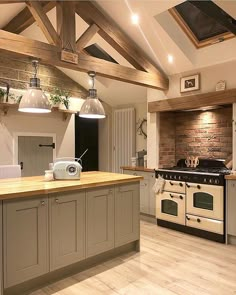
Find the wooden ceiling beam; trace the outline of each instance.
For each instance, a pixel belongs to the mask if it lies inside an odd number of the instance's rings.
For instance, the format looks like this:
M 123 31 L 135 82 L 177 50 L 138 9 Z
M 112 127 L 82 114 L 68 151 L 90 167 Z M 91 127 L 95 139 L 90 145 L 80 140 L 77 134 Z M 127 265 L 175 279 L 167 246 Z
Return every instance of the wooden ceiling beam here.
M 92 24 L 80 37 L 76 42 L 77 51 L 80 52 L 81 52 L 88 43 L 99 30 L 99 28 L 96 24 Z
M 76 37 L 75 16 L 75 2 L 71 1 L 65 2 L 67 1 L 61 1 L 56 3 L 57 15 L 57 31 L 60 37 L 61 41 L 61 45 L 62 49 L 67 49 L 76 52 Z
M 57 46 L 52 45 L 41 42 L 27 38 L 23 36 L 10 33 L 0 29 L 0 50 L 2 50 L 38 59 L 45 63 L 60 67 L 69 69 L 77 71 L 82 71 L 86 72 L 91 71 L 95 71 L 98 75 L 116 80 L 117 80 L 134 84 L 157 89 L 163 89 L 163 84 L 158 75 L 153 74 L 142 71 L 137 70 L 106 61 L 80 53 L 78 56 L 79 60 L 79 64 L 74 64 L 62 61 L 60 58 L 61 53 L 61 49 Z
M 44 34 L 46 38 L 50 44 L 58 45 L 59 47 L 60 43 L 60 39 L 57 33 L 49 19 L 43 9 L 40 3 L 36 1 L 30 1 L 26 3 L 28 8 L 33 16 L 36 22 Z
M 26 1 L 24 0 L 0 0 L 0 4 L 7 4 L 22 3 Z
M 168 80 L 165 75 L 161 72 L 149 61 L 144 52 L 133 43 L 119 28 L 112 19 L 108 19 L 102 12 L 98 10 L 92 2 L 88 1 L 78 1 L 76 7 L 76 11 L 79 16 L 90 25 L 94 23 L 100 28 L 99 33 L 104 39 L 115 49 L 132 65 L 137 69 L 142 70 L 158 75 L 163 82 L 163 89 L 166 89 L 168 86 Z
M 26 29 L 35 22 L 35 20 L 33 16 L 29 10 L 28 7 L 25 7 L 22 11 L 17 14 L 7 25 L 2 28 L 4 30 L 12 33 L 19 34 Z M 55 7 L 56 3 L 55 1 L 42 1 L 41 4 L 44 12 L 46 13 Z
M 236 102 L 236 89 L 229 89 L 229 90 L 209 92 L 210 93 L 204 93 L 193 95 L 179 97 L 161 100 L 148 103 L 148 112 L 152 113 L 157 112 L 177 111 L 186 110 L 190 110 L 198 109 L 210 106 L 215 106 L 231 104 Z

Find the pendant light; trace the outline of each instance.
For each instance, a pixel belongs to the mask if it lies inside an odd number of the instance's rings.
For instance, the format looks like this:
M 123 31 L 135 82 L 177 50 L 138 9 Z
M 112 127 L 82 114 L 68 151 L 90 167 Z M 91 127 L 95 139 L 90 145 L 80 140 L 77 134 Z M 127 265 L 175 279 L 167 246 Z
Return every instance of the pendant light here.
M 98 90 L 94 89 L 94 80 L 96 75 L 95 72 L 91 71 L 87 74 L 91 77 L 92 83 L 92 87 L 93 88 L 89 89 L 89 95 L 83 104 L 79 113 L 79 117 L 86 118 L 96 119 L 100 119 L 105 118 L 105 112 L 103 107 L 102 104 L 97 97 L 97 91 Z
M 51 106 L 47 97 L 43 92 L 41 88 L 40 87 L 40 80 L 37 76 L 38 67 L 38 63 L 37 59 L 32 61 L 32 65 L 34 68 L 34 77 L 30 79 L 30 85 L 26 92 L 23 96 L 20 102 L 19 106 L 18 111 L 22 112 L 35 113 L 47 113 L 51 112 Z

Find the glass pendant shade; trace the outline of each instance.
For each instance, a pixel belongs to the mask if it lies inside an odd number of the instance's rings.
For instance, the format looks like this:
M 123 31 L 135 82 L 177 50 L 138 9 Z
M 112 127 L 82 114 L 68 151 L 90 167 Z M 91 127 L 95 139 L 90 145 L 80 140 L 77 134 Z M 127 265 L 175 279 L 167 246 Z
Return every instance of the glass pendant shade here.
M 96 90 L 94 89 L 90 89 L 89 91 L 89 95 L 83 104 L 80 111 L 79 116 L 84 118 L 99 119 L 105 118 L 105 112 L 101 102 L 99 100 L 96 95 Z
M 47 113 L 51 112 L 51 107 L 47 97 L 46 96 L 40 88 L 31 88 L 31 86 L 23 96 L 20 102 L 19 108 L 17 109 L 21 112 L 38 113 Z
M 22 112 L 35 113 L 47 113 L 51 112 L 51 106 L 49 100 L 40 87 L 40 81 L 41 80 L 36 77 L 37 73 L 38 62 L 36 61 L 32 61 L 33 65 L 35 69 L 35 73 L 33 78 L 30 79 L 30 86 L 25 93 L 22 98 L 19 105 L 18 111 Z
M 103 107 L 102 104 L 97 97 L 97 90 L 93 88 L 94 86 L 94 80 L 95 74 L 94 72 L 90 72 L 88 73 L 92 80 L 93 84 L 92 89 L 89 89 L 89 95 L 85 101 L 84 102 L 79 113 L 79 117 L 85 118 L 96 119 L 100 119 L 105 118 L 105 112 Z

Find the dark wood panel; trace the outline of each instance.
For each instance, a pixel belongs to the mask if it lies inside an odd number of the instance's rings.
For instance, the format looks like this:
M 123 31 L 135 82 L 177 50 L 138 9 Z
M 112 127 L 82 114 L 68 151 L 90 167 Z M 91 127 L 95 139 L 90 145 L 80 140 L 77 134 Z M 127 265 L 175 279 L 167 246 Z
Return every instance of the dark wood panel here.
M 3 27 L 3 30 L 17 34 L 19 34 L 35 22 L 35 20 L 28 8 L 29 7 L 26 7 L 13 18 L 7 25 Z M 56 3 L 55 1 L 42 1 L 42 3 L 43 11 L 46 13 L 55 7 Z

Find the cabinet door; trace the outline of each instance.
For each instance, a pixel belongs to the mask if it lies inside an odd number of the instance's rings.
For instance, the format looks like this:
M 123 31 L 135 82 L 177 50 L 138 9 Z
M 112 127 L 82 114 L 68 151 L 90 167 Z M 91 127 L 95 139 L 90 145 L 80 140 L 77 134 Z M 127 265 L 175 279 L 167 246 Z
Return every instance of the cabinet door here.
M 85 258 L 85 191 L 77 191 L 68 193 L 56 194 L 50 197 L 50 208 L 49 212 L 50 220 L 50 268 L 51 271 L 76 262 L 84 258 Z
M 132 241 L 138 240 L 140 235 L 139 224 L 139 213 L 140 191 L 140 187 L 138 182 L 133 184 L 129 184 L 117 185 L 115 188 L 115 247 L 117 247 Z
M 150 173 L 149 178 L 149 214 L 155 216 L 156 212 L 156 195 L 152 189 L 155 183 L 156 178 L 155 177 L 155 173 Z
M 4 294 L 3 293 L 3 273 L 2 268 L 3 264 L 2 253 L 2 245 L 3 241 L 2 232 L 2 201 L 0 201 L 0 295 Z
M 140 212 L 143 213 L 149 214 L 149 181 L 147 180 L 141 180 L 140 183 Z
M 236 214 L 235 216 L 236 208 L 236 181 L 234 180 L 228 180 L 227 183 L 227 224 L 227 230 L 229 235 L 231 235 L 236 236 Z
M 114 248 L 114 191 L 113 187 L 105 187 L 101 188 L 98 188 L 87 191 L 86 202 L 87 202 L 86 211 L 86 227 L 87 225 L 86 234 L 86 241 L 87 239 L 86 248 L 86 256 L 89 257 L 106 251 Z
M 14 200 L 4 201 L 3 213 L 4 217 L 3 219 L 4 239 L 4 287 L 6 288 L 45 274 L 49 271 L 48 254 L 48 199 L 43 197 L 38 197 L 22 200 Z

